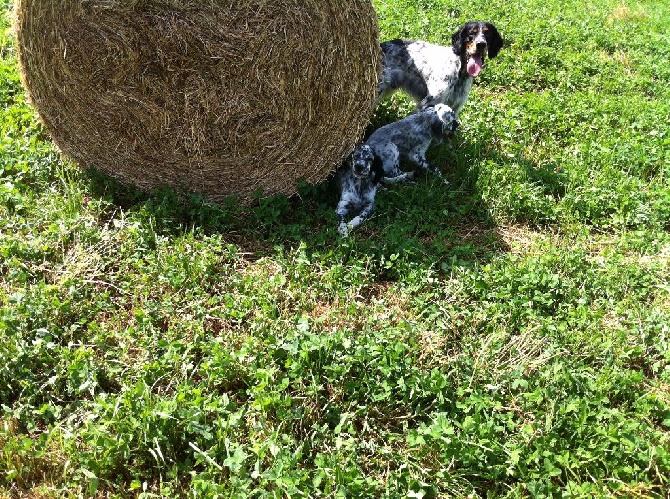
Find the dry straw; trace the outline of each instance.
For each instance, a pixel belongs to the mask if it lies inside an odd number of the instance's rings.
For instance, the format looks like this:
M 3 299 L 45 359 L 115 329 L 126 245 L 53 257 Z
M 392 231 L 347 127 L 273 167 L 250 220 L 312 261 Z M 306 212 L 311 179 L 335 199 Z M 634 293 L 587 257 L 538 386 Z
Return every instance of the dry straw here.
M 17 0 L 17 33 L 22 76 L 33 103 L 58 147 L 83 167 L 96 167 L 126 183 L 149 189 L 166 185 L 202 194 L 215 203 L 232 194 L 247 203 L 258 190 L 264 195 L 295 193 L 299 179 L 315 184 L 325 178 L 360 139 L 371 115 L 380 60 L 377 20 L 370 0 L 57 0 Z

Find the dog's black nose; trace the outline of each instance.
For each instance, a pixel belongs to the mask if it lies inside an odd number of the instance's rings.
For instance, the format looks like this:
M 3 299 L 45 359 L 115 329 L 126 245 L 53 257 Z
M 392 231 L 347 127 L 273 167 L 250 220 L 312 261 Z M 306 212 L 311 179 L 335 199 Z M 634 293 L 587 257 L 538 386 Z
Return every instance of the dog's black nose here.
M 487 43 L 484 41 L 480 41 L 482 42 L 477 42 L 476 46 L 477 50 L 483 50 L 487 48 Z

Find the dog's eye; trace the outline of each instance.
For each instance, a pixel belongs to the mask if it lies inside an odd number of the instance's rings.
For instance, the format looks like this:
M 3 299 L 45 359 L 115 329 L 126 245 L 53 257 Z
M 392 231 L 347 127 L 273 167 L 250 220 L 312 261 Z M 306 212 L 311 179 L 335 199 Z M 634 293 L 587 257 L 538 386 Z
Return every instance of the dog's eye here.
M 485 33 L 489 31 L 490 30 L 486 27 L 484 27 L 482 31 Z

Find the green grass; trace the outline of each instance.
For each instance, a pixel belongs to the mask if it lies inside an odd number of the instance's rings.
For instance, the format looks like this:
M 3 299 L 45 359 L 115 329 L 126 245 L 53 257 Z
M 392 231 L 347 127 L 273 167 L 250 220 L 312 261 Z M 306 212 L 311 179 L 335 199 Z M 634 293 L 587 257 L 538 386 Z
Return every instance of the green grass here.
M 410 37 L 445 43 L 461 23 L 472 18 L 494 21 L 508 43 L 498 58 L 486 65 L 461 116 L 463 124 L 453 143 L 429 150 L 452 185 L 446 190 L 433 177 L 379 194 L 377 214 L 345 241 L 337 238 L 334 211 L 337 195 L 326 186 L 302 186 L 300 196 L 259 201 L 255 207 L 217 206 L 174 192 L 139 193 L 61 159 L 27 103 L 19 79 L 7 0 L 0 0 L 0 469 L 0 497 L 488 497 L 667 497 L 670 489 L 670 5 L 659 1 L 561 0 L 507 2 L 427 0 L 375 0 L 383 38 Z M 407 114 L 413 105 L 399 95 L 378 110 L 374 127 Z

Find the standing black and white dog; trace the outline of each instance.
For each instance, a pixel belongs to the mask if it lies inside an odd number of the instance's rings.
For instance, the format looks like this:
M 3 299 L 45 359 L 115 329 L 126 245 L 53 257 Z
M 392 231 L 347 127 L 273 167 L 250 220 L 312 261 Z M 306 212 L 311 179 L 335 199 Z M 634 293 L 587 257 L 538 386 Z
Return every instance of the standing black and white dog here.
M 478 76 L 484 65 L 484 58 L 495 58 L 503 46 L 503 41 L 494 24 L 476 21 L 465 23 L 452 37 L 452 46 L 444 46 L 418 41 L 396 39 L 381 43 L 383 55 L 381 79 L 378 90 L 377 101 L 388 96 L 401 88 L 417 101 L 420 109 L 442 103 L 449 105 L 458 116 L 467 99 L 475 77 Z
M 338 221 L 338 231 L 343 236 L 347 236 L 350 230 L 361 224 L 374 211 L 374 199 L 381 183 L 389 184 L 409 181 L 413 178 L 414 172 L 403 173 L 400 169 L 401 160 L 408 161 L 439 176 L 447 184 L 437 167 L 427 161 L 425 154 L 432 141 L 440 142 L 452 135 L 460 124 L 455 114 L 448 105 L 439 104 L 433 108 L 427 108 L 402 120 L 387 125 L 376 130 L 368 139 L 365 144 L 355 149 L 350 156 L 349 163 L 338 172 L 339 181 L 341 188 L 341 197 L 336 210 Z M 355 209 L 361 210 L 348 224 L 346 218 L 349 212 Z

